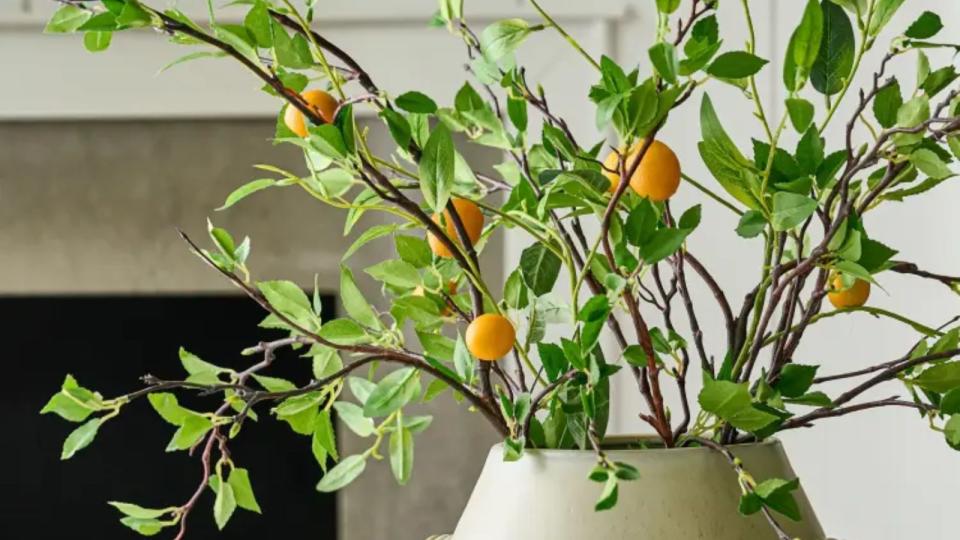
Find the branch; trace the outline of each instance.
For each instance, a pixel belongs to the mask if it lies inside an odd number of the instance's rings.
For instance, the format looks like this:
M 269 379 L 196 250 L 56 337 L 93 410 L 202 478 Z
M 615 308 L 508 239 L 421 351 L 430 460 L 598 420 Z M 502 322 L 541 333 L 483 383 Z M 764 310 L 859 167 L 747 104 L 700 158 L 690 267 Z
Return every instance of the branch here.
M 924 412 L 928 412 L 936 409 L 927 405 L 910 401 L 900 400 L 897 395 L 886 399 L 874 401 L 832 409 L 826 408 L 822 408 L 802 416 L 796 417 L 786 421 L 780 428 L 779 431 L 801 427 L 811 427 L 813 421 L 825 418 L 838 417 L 857 412 L 870 409 L 890 406 L 912 408 Z
M 936 280 L 945 285 L 955 292 L 960 292 L 957 287 L 960 285 L 960 277 L 948 276 L 929 272 L 919 269 L 917 265 L 913 263 L 902 261 L 894 261 L 889 270 L 899 273 L 913 275 L 924 278 Z
M 819 409 L 809 414 L 814 414 L 825 409 L 829 410 L 849 402 L 874 386 L 895 378 L 902 372 L 916 366 L 938 360 L 951 358 L 960 354 L 960 349 L 952 349 L 913 358 L 908 354 L 896 360 L 882 364 L 883 368 L 880 373 L 837 397 L 831 406 Z M 834 376 L 833 379 L 846 378 Z M 801 419 L 805 417 L 797 417 Z
M 275 309 L 259 291 L 253 288 L 233 273 L 225 271 L 217 265 L 183 232 L 179 231 L 180 236 L 191 248 L 194 253 L 219 272 L 266 310 L 277 317 L 291 328 L 314 342 L 339 350 L 354 353 L 371 355 L 365 363 L 377 358 L 416 367 L 444 381 L 471 401 L 491 422 L 499 432 L 506 433 L 506 424 L 500 415 L 499 408 L 490 400 L 486 400 L 475 393 L 473 389 L 450 377 L 427 362 L 419 355 L 406 350 L 396 350 L 366 345 L 345 345 L 332 342 L 298 324 L 281 312 Z M 288 397 L 279 393 L 269 394 L 266 399 Z M 299 393 L 304 393 L 320 388 L 312 385 Z M 346 366 L 344 374 L 350 371 Z
M 728 340 L 728 349 L 732 350 L 735 343 L 736 335 L 736 319 L 733 314 L 729 303 L 723 290 L 715 279 L 695 256 L 688 251 L 684 251 L 683 258 L 701 278 L 710 290 L 721 310 L 726 325 Z
M 728 462 L 737 474 L 738 478 L 738 482 L 742 490 L 751 493 L 755 493 L 753 482 L 746 480 L 752 477 L 744 468 L 741 460 L 734 455 L 728 448 L 709 439 L 698 437 L 691 437 L 688 441 L 697 443 L 721 454 Z M 778 522 L 767 507 L 763 504 L 761 511 L 770 526 L 776 534 L 779 540 L 796 540 L 792 536 L 787 533 Z

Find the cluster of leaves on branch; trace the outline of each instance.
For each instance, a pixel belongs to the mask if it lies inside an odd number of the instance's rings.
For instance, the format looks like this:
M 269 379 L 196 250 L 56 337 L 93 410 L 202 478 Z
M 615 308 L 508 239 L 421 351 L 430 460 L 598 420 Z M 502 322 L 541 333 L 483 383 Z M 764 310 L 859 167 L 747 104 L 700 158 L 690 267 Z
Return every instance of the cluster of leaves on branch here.
M 195 493 L 182 505 L 154 509 L 114 502 L 124 524 L 148 536 L 172 526 L 185 536 L 187 518 L 207 489 L 215 493 L 214 517 L 222 528 L 237 508 L 259 512 L 248 472 L 231 461 L 229 442 L 266 411 L 308 438 L 323 474 L 316 488 L 331 492 L 348 484 L 385 451 L 399 484 L 411 478 L 415 438 L 432 419 L 408 413 L 408 406 L 449 394 L 488 420 L 504 438 L 504 459 L 518 460 L 528 448 L 593 449 L 598 464 L 588 477 L 602 484 L 597 510 L 616 504 L 618 484 L 643 473 L 607 457 L 603 444 L 609 416 L 611 376 L 633 377 L 645 407 L 638 413 L 666 447 L 697 445 L 720 451 L 738 472 L 744 514 L 762 512 L 781 538 L 787 538 L 774 513 L 799 520 L 794 479 L 754 480 L 726 446 L 869 408 L 895 406 L 913 408 L 960 450 L 960 330 L 951 321 L 936 328 L 867 304 L 871 288 L 889 271 L 935 280 L 960 293 L 960 279 L 920 269 L 868 233 L 875 207 L 926 193 L 954 176 L 951 166 L 960 155 L 960 90 L 954 65 L 933 68 L 928 52 L 960 52 L 960 46 L 935 40 L 943 27 L 940 17 L 927 11 L 907 28 L 892 28 L 885 55 L 865 87 L 851 93 L 856 73 L 905 0 L 809 0 L 784 52 L 782 80 L 787 96 L 780 119 L 769 116 L 754 79 L 770 61 L 759 57 L 749 0 L 739 2 L 749 31 L 744 49 L 719 31 L 716 0 L 656 0 L 656 38 L 638 68 L 592 56 L 533 0 L 540 21 L 500 20 L 477 32 L 468 24 L 462 0 L 442 0 L 433 23 L 463 40 L 471 76 L 448 104 L 414 89 L 382 89 L 354 58 L 313 29 L 314 1 L 299 9 L 287 0 L 246 0 L 221 10 L 211 7 L 204 25 L 175 9 L 160 10 L 138 0 L 64 1 L 46 31 L 82 34 L 89 51 L 106 50 L 116 32 L 150 26 L 193 51 L 173 63 L 220 56 L 239 62 L 281 103 L 274 141 L 303 149 L 303 170 L 257 165 L 263 175 L 230 193 L 221 211 L 262 190 L 294 187 L 345 214 L 344 234 L 360 233 L 344 255 L 339 288 L 345 317 L 322 321 L 316 285 L 312 300 L 297 283 L 256 279 L 248 264 L 252 246 L 210 223 L 211 251 L 183 237 L 195 253 L 268 311 L 261 326 L 283 335 L 243 351 L 244 369 L 213 365 L 183 350 L 180 358 L 189 377 L 171 382 L 146 375 L 144 388 L 110 400 L 68 378 L 43 410 L 81 424 L 64 443 L 63 459 L 72 457 L 127 405 L 143 397 L 174 430 L 168 451 L 199 450 L 203 474 Z M 920 335 L 903 356 L 858 371 L 826 375 L 796 352 L 808 326 L 858 311 L 908 324 Z M 596 107 L 596 128 L 610 137 L 584 145 L 514 54 L 520 45 L 537 32 L 555 32 L 592 66 L 597 78 L 587 97 Z M 763 245 L 759 280 L 738 309 L 686 242 L 702 222 L 700 205 L 678 211 L 668 201 L 681 182 L 740 219 L 735 234 Z M 700 156 L 713 180 L 695 180 L 658 135 L 674 111 L 698 97 L 700 102 Z M 738 145 L 724 128 L 723 114 L 703 89 L 712 84 L 732 85 L 755 109 L 758 136 L 748 150 Z M 530 240 L 502 290 L 492 290 L 480 269 L 485 245 L 502 228 Z M 687 280 L 703 280 L 725 322 L 720 351 L 708 351 Z M 389 156 L 374 155 L 354 110 L 371 107 L 397 145 Z M 289 348 L 311 361 L 302 383 L 267 376 L 277 350 Z M 505 159 L 493 172 L 475 170 L 455 144 L 455 137 L 501 151 Z M 396 253 L 359 273 L 351 270 L 351 255 L 370 242 L 390 239 Z M 333 418 L 371 443 L 364 453 L 341 457 L 333 428 Z M 900 380 L 909 396 L 866 402 L 859 397 L 881 383 Z M 220 400 L 211 413 L 180 406 L 174 391 L 196 392 Z M 382 312 L 364 298 L 358 281 L 378 281 L 390 308 Z M 918 65 L 917 82 L 888 78 L 887 68 L 898 60 Z M 692 358 L 703 385 L 695 414 L 686 389 Z M 843 103 L 853 107 L 840 140 L 825 138 Z M 859 382 L 833 397 L 819 385 L 849 378 Z M 665 403 L 666 382 L 677 389 L 682 409 L 674 412 Z M 361 227 L 363 215 L 378 212 L 392 217 L 386 224 Z M 548 327 L 564 327 L 563 338 L 548 342 Z M 690 333 L 675 325 L 677 303 Z M 786 145 L 792 128 L 799 143 Z

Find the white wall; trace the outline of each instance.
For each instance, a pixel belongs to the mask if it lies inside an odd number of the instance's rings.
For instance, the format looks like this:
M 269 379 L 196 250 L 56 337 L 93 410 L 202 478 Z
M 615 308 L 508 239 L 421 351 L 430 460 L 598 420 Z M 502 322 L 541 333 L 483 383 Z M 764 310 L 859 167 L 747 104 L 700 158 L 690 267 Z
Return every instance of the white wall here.
M 273 114 L 273 104 L 256 95 L 257 82 L 222 63 L 210 62 L 183 67 L 158 78 L 151 78 L 157 67 L 177 54 L 150 35 L 117 36 L 119 46 L 95 58 L 81 52 L 75 39 L 37 36 L 36 29 L 47 2 L 32 0 L 36 12 L 24 14 L 9 1 L 0 6 L 0 50 L 19 52 L 3 58 L 5 73 L 19 73 L 0 86 L 0 118 L 198 116 L 262 116 Z M 960 487 L 960 459 L 910 411 L 880 410 L 850 418 L 826 420 L 816 430 L 799 430 L 784 437 L 795 465 L 827 531 L 834 537 L 888 540 L 908 538 L 944 539 L 957 537 L 943 509 Z M 354 52 L 384 87 L 398 92 L 417 87 L 443 99 L 451 98 L 461 76 L 462 49 L 441 31 L 426 29 L 422 22 L 433 11 L 433 0 L 386 0 L 355 2 L 343 0 L 324 3 L 330 9 L 324 23 L 330 36 Z M 956 243 L 937 239 L 926 231 L 957 231 L 960 221 L 950 203 L 960 197 L 960 183 L 953 182 L 918 202 L 886 207 L 867 219 L 872 234 L 902 251 L 902 257 L 934 270 L 957 273 L 960 261 Z M 543 0 L 545 8 L 562 14 L 561 20 L 592 54 L 608 53 L 621 61 L 646 64 L 646 48 L 652 33 L 651 0 Z M 797 360 L 825 364 L 825 373 L 846 370 L 898 356 L 914 341 L 914 334 L 897 325 L 859 315 L 833 319 L 810 332 Z M 556 110 L 565 116 L 585 140 L 594 140 L 593 111 L 584 96 L 596 74 L 554 34 L 542 33 L 532 38 L 521 56 L 533 79 L 542 81 Z M 704 224 L 689 244 L 725 287 L 732 302 L 738 303 L 758 274 L 760 243 L 742 241 L 732 232 L 737 222 L 729 212 L 705 202 Z M 800 0 L 754 0 L 760 54 L 772 59 L 760 82 L 772 117 L 782 113 L 779 56 L 798 18 Z M 940 286 L 904 276 L 881 276 L 886 293 L 876 289 L 872 304 L 900 310 L 934 327 L 960 310 L 960 302 Z M 679 153 L 686 172 L 709 183 L 709 178 L 696 153 L 698 96 L 674 116 L 662 136 Z M 715 83 L 709 89 L 726 127 L 744 149 L 759 130 L 748 103 L 736 92 Z M 722 355 L 722 320 L 698 279 L 690 278 L 709 349 Z M 645 429 L 635 417 L 641 403 L 627 377 L 620 380 L 613 431 L 636 432 Z M 960 15 L 957 2 L 910 0 L 890 26 L 904 29 L 924 8 L 937 7 L 954 36 Z M 724 0 L 720 14 L 727 49 L 740 48 L 745 34 L 738 1 Z M 468 0 L 467 7 L 486 20 L 529 10 L 521 0 Z M 529 241 L 509 236 L 505 264 L 509 269 Z M 123 70 L 131 75 L 122 85 L 107 87 L 99 76 L 107 70 Z M 683 186 L 675 203 L 681 209 L 704 200 L 692 189 Z M 876 395 L 883 397 L 902 391 L 893 383 Z M 841 143 L 838 131 L 830 130 L 827 141 L 835 147 Z M 910 74 L 912 59 L 902 60 L 903 73 Z M 185 84 L 191 99 L 182 98 Z
M 834 538 L 892 540 L 908 538 L 943 539 L 956 537 L 950 513 L 941 511 L 960 487 L 960 457 L 910 409 L 883 410 L 822 422 L 817 428 L 784 434 L 785 445 L 827 532 Z M 960 230 L 960 216 L 953 209 L 960 196 L 960 181 L 945 184 L 927 197 L 903 204 L 892 203 L 865 218 L 870 234 L 901 251 L 900 257 L 930 269 L 956 275 L 960 269 L 960 251 L 955 239 L 943 240 L 943 234 Z M 823 364 L 824 374 L 846 371 L 898 357 L 916 341 L 916 332 L 895 323 L 857 314 L 830 319 L 810 331 L 796 361 Z M 736 216 L 706 199 L 691 187 L 682 187 L 674 202 L 676 209 L 704 203 L 704 223 L 690 241 L 690 249 L 707 265 L 727 292 L 731 302 L 738 307 L 748 289 L 757 283 L 762 246 L 759 240 L 745 241 L 735 235 Z M 769 116 L 778 119 L 783 110 L 780 56 L 799 18 L 803 1 L 752 2 L 758 37 L 758 54 L 771 60 L 759 82 Z M 933 327 L 960 313 L 960 300 L 940 284 L 896 274 L 884 274 L 879 279 L 886 292 L 876 288 L 870 304 L 904 313 Z M 646 47 L 653 33 L 649 12 L 650 2 L 636 1 L 626 17 L 574 32 L 589 52 L 609 54 L 621 62 L 646 66 Z M 557 51 L 564 59 L 544 72 L 543 82 L 562 112 L 581 133 L 594 133 L 592 107 L 582 105 L 585 90 L 595 78 L 574 53 Z M 676 150 L 687 173 L 709 184 L 713 181 L 697 156 L 699 94 L 673 116 L 660 137 Z M 735 91 L 716 82 L 708 88 L 724 125 L 748 155 L 751 137 L 763 136 L 749 103 Z M 884 52 L 884 38 L 907 27 L 924 9 L 937 9 L 947 26 L 942 35 L 957 35 L 960 5 L 954 2 L 908 1 L 864 63 L 866 75 L 861 77 L 851 93 L 869 81 L 869 75 Z M 709 352 L 723 356 L 723 321 L 710 294 L 694 274 L 689 279 Z M 650 431 L 636 416 L 643 406 L 631 377 L 620 377 L 611 431 L 625 433 Z M 740 49 L 745 30 L 739 1 L 725 1 L 719 12 L 727 49 Z M 846 107 L 842 108 L 827 135 L 828 146 L 841 149 Z M 903 76 L 904 88 L 911 88 L 915 56 L 900 59 L 895 73 Z M 902 385 L 891 382 L 865 398 L 881 398 L 903 393 Z M 529 240 L 512 241 L 515 250 L 506 262 L 509 267 Z M 833 396 L 850 386 L 842 383 L 826 388 Z M 544 35 L 530 45 L 546 47 L 551 38 Z M 786 135 L 787 149 L 795 145 L 796 135 Z M 682 309 L 673 319 L 685 327 Z M 690 395 L 695 396 L 700 386 L 694 379 Z M 940 66 L 950 58 L 936 55 Z M 818 95 L 809 95 L 811 101 L 820 102 Z M 678 401 L 673 400 L 673 411 L 679 411 Z

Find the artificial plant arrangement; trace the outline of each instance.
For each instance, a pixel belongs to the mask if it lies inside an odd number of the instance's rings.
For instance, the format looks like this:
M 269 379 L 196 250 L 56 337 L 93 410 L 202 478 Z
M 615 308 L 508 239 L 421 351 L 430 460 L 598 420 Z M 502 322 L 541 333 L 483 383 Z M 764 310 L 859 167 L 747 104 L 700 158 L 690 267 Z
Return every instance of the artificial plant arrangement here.
M 71 458 L 126 407 L 145 400 L 175 429 L 167 451 L 197 451 L 202 471 L 196 491 L 175 506 L 152 508 L 113 501 L 126 526 L 148 536 L 171 528 L 180 540 L 203 493 L 213 492 L 213 517 L 222 529 L 237 507 L 259 512 L 248 471 L 231 459 L 230 444 L 249 422 L 273 415 L 307 438 L 322 471 L 317 490 L 334 491 L 346 486 L 384 453 L 400 485 L 410 479 L 416 435 L 429 426 L 431 418 L 408 414 L 405 407 L 449 393 L 502 434 L 505 460 L 518 460 L 527 449 L 593 449 L 597 467 L 583 474 L 599 484 L 596 511 L 616 504 L 619 484 L 644 473 L 607 457 L 605 444 L 612 376 L 633 378 L 646 406 L 638 413 L 664 447 L 704 446 L 723 453 L 738 472 L 744 514 L 762 512 L 780 538 L 789 538 L 778 523 L 796 517 L 795 478 L 753 479 L 728 447 L 870 408 L 909 407 L 960 450 L 960 330 L 951 321 L 935 329 L 867 304 L 871 289 L 889 271 L 940 281 L 953 293 L 960 292 L 960 278 L 924 271 L 869 234 L 872 210 L 926 193 L 953 176 L 949 164 L 960 155 L 960 91 L 954 66 L 932 68 L 926 50 L 960 46 L 934 40 L 943 25 L 938 15 L 926 11 L 909 28 L 894 28 L 892 41 L 878 39 L 904 0 L 810 0 L 784 52 L 782 80 L 789 96 L 780 119 L 768 115 L 754 79 L 769 61 L 758 57 L 749 0 L 739 2 L 750 31 L 743 50 L 721 37 L 714 0 L 656 0 L 657 35 L 639 69 L 592 56 L 533 0 L 539 20 L 508 19 L 475 30 L 468 22 L 462 0 L 442 0 L 433 22 L 463 41 L 472 77 L 447 104 L 413 89 L 382 89 L 354 58 L 313 28 L 320 6 L 283 0 L 245 0 L 242 24 L 220 23 L 221 10 L 211 5 L 203 26 L 176 9 L 160 9 L 138 0 L 62 1 L 46 31 L 81 33 L 89 51 L 104 51 L 117 31 L 151 28 L 193 51 L 176 62 L 224 56 L 250 71 L 281 104 L 273 142 L 302 148 L 305 168 L 295 172 L 258 164 L 270 176 L 243 185 L 227 197 L 224 209 L 263 189 L 298 188 L 324 204 L 343 210 L 348 234 L 366 213 L 387 212 L 393 221 L 365 229 L 343 258 L 340 293 L 346 317 L 321 321 L 319 301 L 293 282 L 259 279 L 250 268 L 251 245 L 210 224 L 210 251 L 183 235 L 193 252 L 267 311 L 261 326 L 283 333 L 277 340 L 251 345 L 232 366 L 213 365 L 182 349 L 183 381 L 143 377 L 144 388 L 111 399 L 84 388 L 70 375 L 43 410 L 80 424 L 64 442 L 62 459 Z M 857 371 L 822 373 L 795 353 L 808 327 L 857 310 L 907 323 L 919 333 L 904 355 Z M 596 108 L 596 127 L 610 139 L 586 142 L 571 129 L 513 54 L 527 37 L 555 31 L 597 72 L 588 99 Z M 763 247 L 756 285 L 737 306 L 685 241 L 701 224 L 701 207 L 676 209 L 669 200 L 682 183 L 741 218 L 734 234 Z M 700 155 L 713 179 L 692 179 L 659 133 L 677 107 L 700 106 Z M 755 109 L 758 136 L 749 149 L 733 143 L 706 88 L 714 84 L 734 85 Z M 478 264 L 490 237 L 504 227 L 531 240 L 501 291 L 490 288 Z M 391 155 L 374 155 L 355 116 L 358 107 L 371 107 L 397 144 Z M 454 134 L 504 153 L 495 173 L 473 169 L 454 144 Z M 269 376 L 277 350 L 290 347 L 313 362 L 299 382 Z M 361 273 L 350 270 L 350 257 L 361 245 L 390 237 L 397 251 Z M 725 322 L 722 351 L 707 351 L 696 309 L 719 309 Z M 363 454 L 339 456 L 332 416 L 371 445 Z M 866 87 L 850 91 L 866 52 L 881 46 L 887 51 Z M 823 136 L 844 100 L 856 103 L 842 140 L 828 141 Z M 358 279 L 379 280 L 390 310 L 377 311 L 359 291 Z M 174 392 L 194 392 L 219 399 L 207 412 L 181 407 Z M 901 60 L 919 65 L 917 84 L 886 76 L 890 64 Z M 900 383 L 906 396 L 864 401 L 864 392 L 887 382 Z M 689 290 L 692 278 L 706 283 L 713 305 L 695 307 Z M 828 396 L 817 385 L 850 378 L 850 389 Z M 547 326 L 560 324 L 569 330 L 557 341 L 545 340 Z M 672 411 L 664 404 L 665 392 L 677 391 L 682 407 Z M 703 378 L 698 397 L 686 392 L 689 377 Z M 790 129 L 800 136 L 795 148 L 781 142 Z M 687 336 L 674 325 L 677 316 L 686 318 Z

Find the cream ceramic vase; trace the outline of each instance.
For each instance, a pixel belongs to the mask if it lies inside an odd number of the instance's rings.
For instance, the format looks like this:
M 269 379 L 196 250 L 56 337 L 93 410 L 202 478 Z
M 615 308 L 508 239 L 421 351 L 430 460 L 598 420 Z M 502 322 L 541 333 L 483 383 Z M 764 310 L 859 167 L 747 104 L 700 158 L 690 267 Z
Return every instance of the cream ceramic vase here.
M 619 483 L 619 503 L 611 510 L 597 513 L 592 509 L 602 487 L 586 477 L 597 461 L 593 452 L 564 450 L 526 450 L 519 462 L 503 462 L 501 444 L 490 450 L 486 463 L 452 537 L 435 537 L 456 540 L 776 540 L 776 535 L 760 513 L 746 518 L 738 513 L 739 491 L 736 474 L 723 456 L 707 448 L 612 450 L 607 453 L 612 460 L 626 462 L 636 467 L 641 475 L 638 480 Z M 758 481 L 774 477 L 790 480 L 796 477 L 778 440 L 763 443 L 733 446 L 731 450 Z M 804 540 L 825 540 L 825 536 L 805 495 L 801 489 L 793 492 L 803 517 L 799 523 L 775 514 L 779 522 L 792 537 Z

